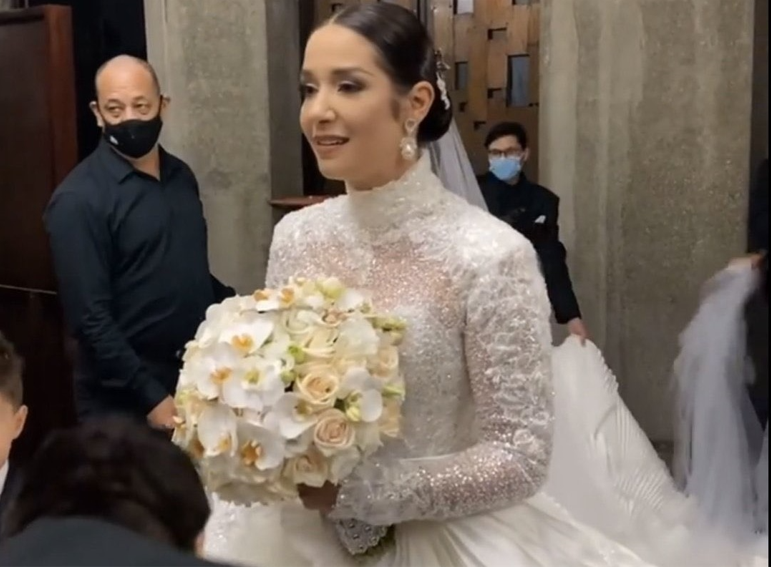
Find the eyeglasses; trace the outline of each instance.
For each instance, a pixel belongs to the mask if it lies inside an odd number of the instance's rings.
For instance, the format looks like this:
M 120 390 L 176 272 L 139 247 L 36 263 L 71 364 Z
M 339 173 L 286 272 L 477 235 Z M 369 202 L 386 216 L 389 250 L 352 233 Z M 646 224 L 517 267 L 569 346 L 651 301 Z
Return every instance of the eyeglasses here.
M 522 158 L 524 155 L 524 151 L 519 151 L 511 149 L 504 150 L 490 149 L 488 153 L 489 158 L 495 159 L 502 158 Z

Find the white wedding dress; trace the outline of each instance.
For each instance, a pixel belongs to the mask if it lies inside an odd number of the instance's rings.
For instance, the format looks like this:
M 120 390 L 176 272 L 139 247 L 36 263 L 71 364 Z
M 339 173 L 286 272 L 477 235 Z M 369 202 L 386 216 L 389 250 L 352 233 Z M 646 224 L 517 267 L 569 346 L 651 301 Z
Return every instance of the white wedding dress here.
M 501 222 L 442 188 L 426 156 L 400 180 L 378 189 L 336 198 L 287 216 L 277 227 L 270 255 L 268 286 L 279 284 L 291 276 L 337 276 L 352 286 L 370 290 L 378 307 L 400 314 L 409 324 L 401 354 L 408 395 L 404 406 L 403 441 L 388 445 L 341 486 L 337 504 L 329 519 L 295 505 L 242 508 L 216 500 L 206 537 L 207 556 L 228 562 L 262 566 L 346 566 L 362 564 L 389 566 L 637 566 L 768 565 L 745 544 L 729 542 L 694 524 L 694 505 L 676 490 L 666 468 L 618 396 L 616 383 L 595 346 L 571 339 L 553 350 L 549 330 L 549 302 L 531 243 Z M 393 524 L 395 542 L 365 561 L 350 555 L 377 542 Z

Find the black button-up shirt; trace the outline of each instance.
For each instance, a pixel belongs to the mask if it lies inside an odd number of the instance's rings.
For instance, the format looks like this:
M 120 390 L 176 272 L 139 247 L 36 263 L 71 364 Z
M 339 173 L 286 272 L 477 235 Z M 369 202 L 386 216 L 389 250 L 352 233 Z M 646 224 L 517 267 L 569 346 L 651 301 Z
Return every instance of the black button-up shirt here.
M 160 180 L 139 172 L 103 142 L 88 158 L 78 165 L 54 192 L 44 217 L 51 245 L 65 320 L 79 347 L 75 376 L 76 405 L 80 415 L 120 412 L 144 415 L 167 396 L 174 393 L 179 369 L 179 351 L 193 338 L 208 306 L 235 293 L 211 277 L 207 255 L 207 230 L 195 175 L 185 163 L 161 149 Z

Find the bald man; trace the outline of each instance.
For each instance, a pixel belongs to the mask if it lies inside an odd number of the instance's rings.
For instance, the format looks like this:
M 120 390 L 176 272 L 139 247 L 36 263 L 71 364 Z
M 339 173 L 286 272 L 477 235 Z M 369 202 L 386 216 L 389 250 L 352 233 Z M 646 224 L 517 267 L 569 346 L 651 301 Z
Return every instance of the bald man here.
M 192 339 L 209 306 L 235 293 L 211 275 L 207 255 L 207 230 L 196 179 L 188 165 L 164 150 L 158 142 L 169 100 L 162 94 L 156 74 L 148 62 L 121 55 L 105 63 L 95 75 L 97 99 L 90 105 L 104 137 L 97 149 L 71 172 L 53 194 L 44 216 L 52 251 L 67 328 L 79 345 L 75 365 L 75 404 L 80 419 L 101 415 L 126 414 L 148 420 L 154 427 L 173 428 L 173 396 L 181 363 L 179 358 L 186 342 Z

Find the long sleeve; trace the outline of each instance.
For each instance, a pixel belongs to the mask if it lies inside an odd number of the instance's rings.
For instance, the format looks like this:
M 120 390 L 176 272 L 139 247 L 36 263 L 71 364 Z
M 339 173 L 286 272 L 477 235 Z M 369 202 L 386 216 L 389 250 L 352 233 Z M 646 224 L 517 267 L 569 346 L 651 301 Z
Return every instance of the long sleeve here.
M 66 193 L 55 197 L 46 212 L 45 223 L 49 236 L 61 302 L 67 324 L 78 343 L 94 364 L 100 379 L 112 388 L 128 390 L 135 395 L 138 407 L 147 413 L 170 394 L 147 370 L 116 324 L 111 312 L 110 274 L 112 249 L 111 238 L 104 224 L 90 207 L 75 195 Z
M 535 244 L 536 250 L 540 259 L 549 297 L 557 322 L 563 324 L 581 316 L 578 302 L 574 292 L 567 264 L 567 255 L 565 247 L 560 240 L 558 220 L 559 210 L 559 200 L 555 199 L 549 203 L 545 216 L 543 232 Z
M 464 348 L 468 374 L 477 414 L 478 442 L 463 451 L 439 457 L 408 459 L 377 458 L 362 464 L 341 487 L 332 517 L 336 519 L 356 519 L 374 525 L 388 525 L 413 520 L 440 520 L 467 516 L 521 502 L 536 493 L 545 480 L 551 447 L 552 427 L 552 399 L 550 369 L 549 305 L 534 250 L 529 243 L 519 243 L 498 255 L 475 275 L 467 293 Z

